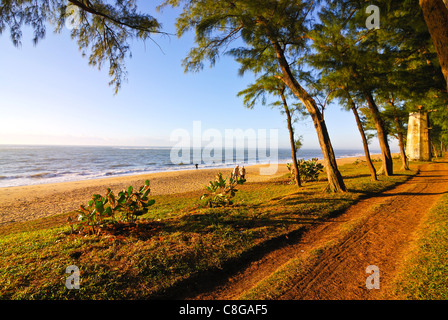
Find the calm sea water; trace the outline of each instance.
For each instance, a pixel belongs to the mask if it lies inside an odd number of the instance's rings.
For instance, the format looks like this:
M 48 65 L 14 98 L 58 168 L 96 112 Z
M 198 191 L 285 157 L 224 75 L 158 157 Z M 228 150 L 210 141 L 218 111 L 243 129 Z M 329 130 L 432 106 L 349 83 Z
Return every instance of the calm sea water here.
M 167 171 L 196 169 L 193 161 L 177 164 L 172 162 L 170 156 L 171 148 L 133 147 L 50 146 L 0 145 L 0 187 L 20 186 L 91 179 Z M 233 156 L 228 161 L 230 153 L 221 152 L 227 160 L 216 161 L 216 156 L 212 154 L 215 160 L 207 159 L 204 154 L 203 162 L 199 164 L 199 168 L 209 168 L 232 167 L 236 164 L 245 165 L 268 163 L 273 160 L 266 156 L 245 150 L 244 155 L 237 150 L 233 150 Z M 323 158 L 320 150 L 299 150 L 299 158 L 309 159 L 314 157 Z M 335 150 L 336 157 L 347 157 L 363 155 L 362 150 Z M 291 160 L 290 149 L 278 149 L 278 163 L 285 163 Z M 190 156 L 193 157 L 193 150 Z

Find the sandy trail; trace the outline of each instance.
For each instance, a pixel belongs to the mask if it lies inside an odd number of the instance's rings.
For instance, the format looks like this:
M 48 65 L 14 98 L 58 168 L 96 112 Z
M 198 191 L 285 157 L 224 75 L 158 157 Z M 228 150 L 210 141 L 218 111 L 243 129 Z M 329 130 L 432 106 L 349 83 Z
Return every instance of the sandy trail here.
M 443 163 L 435 163 L 422 166 L 419 174 L 406 183 L 375 197 L 365 200 L 350 208 L 340 219 L 352 219 L 364 215 L 363 219 L 359 226 L 343 240 L 341 244 L 326 252 L 310 273 L 303 277 L 296 280 L 295 287 L 281 298 L 290 299 L 383 299 L 391 296 L 390 286 L 399 267 L 412 243 L 428 212 L 441 196 L 448 191 L 448 165 Z M 377 266 L 380 272 L 380 289 L 366 289 L 366 283 L 367 276 L 366 268 L 371 265 Z M 329 235 L 338 233 L 337 224 L 325 233 Z
M 321 248 L 330 241 L 336 241 L 337 245 L 329 247 L 310 266 L 310 272 L 298 275 L 291 283 L 291 289 L 283 294 L 280 299 L 346 300 L 351 299 L 384 299 L 390 296 L 390 285 L 398 268 L 430 209 L 442 195 L 448 191 L 448 163 L 428 163 L 420 167 L 420 173 L 407 182 L 381 194 L 359 201 L 337 217 L 318 223 L 299 236 L 284 241 L 283 245 L 266 253 L 234 274 L 227 274 L 225 279 L 217 280 L 215 287 L 210 283 L 203 288 L 189 288 L 197 291 L 181 297 L 188 299 L 238 299 L 243 292 L 250 289 L 294 258 L 307 257 L 315 248 Z M 366 289 L 367 276 L 366 268 L 371 265 L 378 266 L 380 273 L 380 289 Z M 347 232 L 347 226 L 350 222 L 354 227 Z

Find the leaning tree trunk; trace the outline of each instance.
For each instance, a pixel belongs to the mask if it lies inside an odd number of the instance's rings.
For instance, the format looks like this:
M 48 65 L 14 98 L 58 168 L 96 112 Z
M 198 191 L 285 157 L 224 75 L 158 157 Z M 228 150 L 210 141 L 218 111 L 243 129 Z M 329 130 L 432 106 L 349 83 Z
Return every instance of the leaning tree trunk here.
M 387 177 L 393 175 L 393 161 L 387 139 L 387 135 L 384 126 L 380 113 L 371 93 L 366 91 L 365 96 L 368 103 L 368 106 L 371 113 L 377 130 L 379 143 L 381 150 L 381 155 L 383 166 L 384 173 Z
M 291 153 L 294 171 L 294 176 L 296 181 L 296 185 L 301 188 L 301 179 L 297 161 L 296 151 L 297 153 L 296 145 L 294 139 L 294 131 L 293 131 L 291 115 L 290 111 L 288 107 L 286 99 L 284 95 L 284 92 L 280 92 L 280 93 L 285 111 L 287 118 L 288 129 L 290 138 L 291 149 Z
M 430 143 L 432 147 L 434 156 L 437 160 L 438 158 L 438 150 L 436 148 L 435 144 L 431 141 Z
M 397 109 L 395 105 L 393 95 L 389 100 L 388 104 L 389 104 L 393 111 L 394 115 L 394 120 L 397 133 L 397 136 L 399 144 L 400 153 L 400 157 L 402 161 L 402 165 L 401 170 L 410 170 L 409 167 L 407 158 L 405 150 L 405 145 L 403 132 L 404 130 L 402 122 L 397 112 Z
M 373 181 L 378 181 L 377 177 L 376 170 L 371 160 L 370 153 L 368 145 L 368 143 L 364 130 L 363 126 L 358 113 L 357 108 L 351 97 L 349 97 L 352 107 L 352 111 L 355 117 L 356 122 L 358 127 L 358 129 L 362 138 L 363 146 L 365 154 L 367 164 L 371 174 L 371 177 Z
M 418 0 L 422 9 L 423 15 L 426 23 L 438 56 L 443 74 L 447 83 L 447 92 L 448 90 L 448 3 L 441 0 Z
M 404 140 L 403 135 L 402 133 L 398 133 L 398 137 L 400 153 L 400 157 L 402 161 L 402 166 L 401 170 L 410 170 L 409 167 L 407 158 L 404 145 Z
M 409 167 L 405 149 L 404 137 L 402 131 L 402 126 L 398 116 L 395 116 L 394 119 L 397 129 L 397 133 L 400 151 L 400 155 L 402 162 L 402 166 L 401 170 L 410 170 Z
M 324 159 L 324 164 L 326 169 L 328 180 L 328 189 L 333 192 L 347 192 L 342 176 L 339 172 L 334 152 L 328 132 L 323 116 L 314 100 L 300 85 L 292 74 L 288 63 L 280 46 L 277 42 L 271 40 L 282 74 L 282 79 L 286 85 L 290 88 L 293 93 L 305 106 L 313 121 L 323 155 Z

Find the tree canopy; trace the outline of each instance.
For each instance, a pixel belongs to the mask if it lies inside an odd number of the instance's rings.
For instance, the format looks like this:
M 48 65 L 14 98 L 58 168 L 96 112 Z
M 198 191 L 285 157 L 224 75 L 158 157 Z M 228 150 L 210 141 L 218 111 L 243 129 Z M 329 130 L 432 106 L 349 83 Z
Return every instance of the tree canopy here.
M 177 20 L 177 25 L 178 36 L 182 36 L 186 31 L 194 30 L 196 35 L 195 39 L 196 47 L 192 48 L 184 63 L 186 71 L 200 71 L 208 61 L 212 67 L 222 54 L 232 54 L 242 66 L 242 71 L 247 70 L 257 73 L 270 70 L 274 64 L 274 68 L 279 71 L 276 75 L 304 105 L 310 115 L 315 127 L 323 155 L 330 189 L 336 191 L 347 191 L 338 169 L 329 134 L 322 114 L 316 102 L 307 90 L 307 80 L 296 78 L 295 71 L 303 66 L 302 62 L 309 47 L 310 40 L 307 35 L 313 25 L 313 13 L 321 1 L 263 0 L 245 1 L 241 0 L 219 1 L 209 0 L 197 1 L 167 0 L 166 5 L 178 6 L 184 4 L 183 11 Z M 271 56 L 269 60 L 261 58 L 267 53 Z
M 380 10 L 380 24 L 376 27 L 369 27 L 369 0 L 224 0 L 166 0 L 161 6 L 182 6 L 183 10 L 176 20 L 177 36 L 181 36 L 190 31 L 195 31 L 195 45 L 183 61 L 185 71 L 200 71 L 207 64 L 214 66 L 222 55 L 231 55 L 240 66 L 240 74 L 251 71 L 256 77 L 256 82 L 239 93 L 245 96 L 245 105 L 252 108 L 258 101 L 265 102 L 266 94 L 278 94 L 283 99 L 277 103 L 285 108 L 285 92 L 301 103 L 313 121 L 324 158 L 330 191 L 347 191 L 338 169 L 333 148 L 319 99 L 325 97 L 325 101 L 337 99 L 349 110 L 356 111 L 365 103 L 376 130 L 382 153 L 383 166 L 386 175 L 394 174 L 388 138 L 392 134 L 403 141 L 407 114 L 424 106 L 428 110 L 438 110 L 430 115 L 434 127 L 431 136 L 441 146 L 448 144 L 447 121 L 448 110 L 446 68 L 447 28 L 436 28 L 448 21 L 448 9 L 441 0 L 378 0 L 374 3 Z M 73 8 L 78 9 L 77 24 L 71 31 L 71 38 L 77 42 L 82 55 L 88 57 L 89 64 L 102 69 L 106 62 L 109 67 L 110 85 L 114 86 L 116 92 L 126 78 L 125 58 L 131 56 L 130 41 L 134 39 L 150 40 L 153 33 L 164 33 L 159 22 L 151 15 L 138 11 L 138 0 L 2 0 L 0 8 L 0 34 L 8 29 L 13 45 L 20 46 L 23 26 L 32 27 L 34 44 L 45 37 L 47 25 L 52 25 L 55 32 L 60 32 L 65 24 L 72 18 Z M 439 8 L 441 25 L 435 19 L 434 8 Z

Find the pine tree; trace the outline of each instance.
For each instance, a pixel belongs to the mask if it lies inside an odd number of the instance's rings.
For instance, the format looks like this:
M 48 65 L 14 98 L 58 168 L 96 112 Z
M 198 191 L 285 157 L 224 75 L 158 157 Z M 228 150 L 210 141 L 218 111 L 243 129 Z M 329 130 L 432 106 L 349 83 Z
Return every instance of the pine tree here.
M 315 52 L 310 58 L 312 65 L 322 70 L 322 77 L 330 77 L 334 83 L 345 84 L 356 99 L 364 98 L 367 103 L 371 119 L 375 126 L 382 153 L 383 170 L 386 175 L 393 175 L 393 164 L 388 141 L 388 133 L 396 134 L 399 141 L 402 157 L 405 164 L 404 135 L 404 122 L 407 116 L 392 101 L 391 96 L 409 102 L 407 97 L 403 97 L 404 91 L 424 94 L 433 89 L 440 90 L 441 79 L 438 63 L 434 60 L 435 54 L 426 25 L 419 7 L 412 1 L 401 1 L 379 0 L 374 3 L 381 8 L 381 27 L 377 29 L 369 29 L 365 27 L 366 13 L 365 8 L 369 1 L 339 0 L 328 2 L 319 16 L 321 23 L 312 34 Z M 395 111 L 392 121 L 388 123 L 383 112 L 386 108 Z
M 402 169 L 407 170 L 408 166 L 405 148 L 406 142 L 406 125 L 409 112 L 414 112 L 422 108 L 427 111 L 435 109 L 435 105 L 445 102 L 447 105 L 444 76 L 431 36 L 421 10 L 415 5 L 415 1 L 392 2 L 396 6 L 387 17 L 393 17 L 381 35 L 380 41 L 393 50 L 392 59 L 388 59 L 386 64 L 388 72 L 384 75 L 386 85 L 381 86 L 377 93 L 378 100 L 384 109 L 384 119 L 389 122 L 389 133 L 398 139 L 400 150 L 400 156 L 402 160 Z
M 364 125 L 361 119 L 359 112 L 359 103 L 356 103 L 354 98 L 350 92 L 349 88 L 345 86 L 341 86 L 340 100 L 342 101 L 345 108 L 351 110 L 354 115 L 357 125 L 362 141 L 367 164 L 371 175 L 371 179 L 374 181 L 378 180 L 377 177 L 377 173 L 376 169 L 373 164 L 371 159 L 370 152 L 368 144 L 368 139 L 365 132 Z
M 319 15 L 321 22 L 312 33 L 314 53 L 310 57 L 310 63 L 321 71 L 321 77 L 330 78 L 337 88 L 341 86 L 348 87 L 352 96 L 364 98 L 367 102 L 368 107 L 374 120 L 381 149 L 381 153 L 384 171 L 388 176 L 393 174 L 393 163 L 384 123 L 374 97 L 375 92 L 382 82 L 382 60 L 389 56 L 389 52 L 382 52 L 378 51 L 376 36 L 377 30 L 368 30 L 365 26 L 365 8 L 356 1 L 332 1 L 324 7 Z
M 184 61 L 185 71 L 197 71 L 203 68 L 205 60 L 213 66 L 221 54 L 233 44 L 242 46 L 234 47 L 233 53 L 252 61 L 251 68 L 256 72 L 263 67 L 262 62 L 259 58 L 266 50 L 271 50 L 274 59 L 280 72 L 280 78 L 291 91 L 303 104 L 311 117 L 316 130 L 323 155 L 328 179 L 328 186 L 330 191 L 345 192 L 346 188 L 341 175 L 338 169 L 334 152 L 324 118 L 316 102 L 304 86 L 299 83 L 300 79 L 295 79 L 293 69 L 304 56 L 309 45 L 307 34 L 312 24 L 312 13 L 317 5 L 317 1 L 269 0 L 259 0 L 247 1 L 241 0 L 219 1 L 210 0 L 194 1 L 169 0 L 165 3 L 175 6 L 184 3 L 183 12 L 177 20 L 177 28 L 179 37 L 192 28 L 196 31 L 196 47 L 192 48 L 188 56 Z
M 445 79 L 447 87 L 447 93 L 448 91 L 448 2 L 445 0 L 419 0 L 419 4 L 422 9 L 426 23 L 437 51 L 439 60 Z
M 393 92 L 390 92 L 383 102 L 384 106 L 383 117 L 388 124 L 388 133 L 396 138 L 398 142 L 402 164 L 401 170 L 409 170 L 408 160 L 405 149 L 406 143 L 406 123 L 408 118 L 409 112 L 406 107 L 406 104 L 398 99 Z
M 268 94 L 276 98 L 280 97 L 280 101 L 278 100 L 271 103 L 271 106 L 276 107 L 280 107 L 280 109 L 286 116 L 287 124 L 289 133 L 291 153 L 292 163 L 294 170 L 294 179 L 298 187 L 301 187 L 301 179 L 297 159 L 297 145 L 293 125 L 293 113 L 298 111 L 301 112 L 300 107 L 302 105 L 290 106 L 287 101 L 289 95 L 289 90 L 283 82 L 274 75 L 266 75 L 266 74 L 257 78 L 255 83 L 249 85 L 246 89 L 239 92 L 238 96 L 244 96 L 244 103 L 246 107 L 252 109 L 260 101 L 262 105 L 266 105 L 268 100 Z

